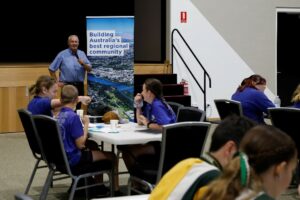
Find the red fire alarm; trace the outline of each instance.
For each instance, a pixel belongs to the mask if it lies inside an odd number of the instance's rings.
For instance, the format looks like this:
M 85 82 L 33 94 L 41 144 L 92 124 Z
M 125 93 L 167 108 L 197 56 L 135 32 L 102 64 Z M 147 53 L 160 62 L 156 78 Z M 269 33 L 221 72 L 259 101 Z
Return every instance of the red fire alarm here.
M 186 23 L 187 21 L 187 12 L 186 11 L 182 11 L 181 13 L 180 11 L 180 22 L 182 23 Z

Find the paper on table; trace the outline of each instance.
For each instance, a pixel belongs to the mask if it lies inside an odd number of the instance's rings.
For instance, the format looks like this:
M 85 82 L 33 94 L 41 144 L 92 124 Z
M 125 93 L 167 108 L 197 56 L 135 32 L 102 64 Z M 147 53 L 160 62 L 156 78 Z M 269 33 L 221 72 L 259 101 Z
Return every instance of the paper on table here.
M 100 123 L 89 123 L 89 128 L 93 128 L 96 127 L 100 128 L 104 127 L 104 125 Z
M 94 127 L 87 129 L 90 131 L 96 132 L 111 133 L 118 133 L 119 132 L 118 128 L 116 131 L 111 131 L 113 130 L 109 127 L 105 127 L 104 126 L 100 127 Z

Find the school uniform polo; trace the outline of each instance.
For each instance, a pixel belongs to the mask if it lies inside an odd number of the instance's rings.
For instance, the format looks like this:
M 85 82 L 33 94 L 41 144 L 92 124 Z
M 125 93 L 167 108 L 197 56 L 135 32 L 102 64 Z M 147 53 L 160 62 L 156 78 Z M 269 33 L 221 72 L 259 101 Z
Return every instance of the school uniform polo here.
M 166 173 L 159 182 L 150 195 L 149 200 L 163 199 L 182 200 L 187 200 L 194 199 L 197 191 L 197 198 L 204 194 L 206 190 L 208 184 L 219 176 L 220 170 L 215 166 L 201 159 L 197 158 L 189 158 L 182 161 L 177 164 Z
M 57 117 L 58 123 L 59 123 L 63 141 L 64 146 L 68 159 L 70 166 L 75 166 L 80 161 L 81 155 L 81 150 L 77 148 L 75 141 L 84 134 L 83 127 L 82 123 L 79 117 L 71 108 L 63 107 Z
M 176 116 L 174 112 L 171 107 L 167 104 L 164 104 L 161 99 L 155 98 L 152 103 L 153 104 L 147 104 L 143 112 L 143 115 L 148 118 L 147 119 L 160 125 L 164 125 L 174 123 L 176 122 Z
M 250 87 L 246 87 L 243 91 L 236 91 L 232 96 L 232 100 L 238 101 L 241 102 L 244 116 L 245 116 L 259 123 L 264 124 L 264 114 L 262 113 L 268 113 L 268 108 L 275 107 L 275 106 L 262 91 Z
M 52 118 L 53 114 L 52 115 L 51 99 L 48 97 L 33 96 L 35 97 L 29 102 L 28 106 L 28 110 L 34 115 L 44 115 L 51 116 Z
M 300 109 L 300 102 L 297 102 L 295 103 L 294 104 L 292 107 Z

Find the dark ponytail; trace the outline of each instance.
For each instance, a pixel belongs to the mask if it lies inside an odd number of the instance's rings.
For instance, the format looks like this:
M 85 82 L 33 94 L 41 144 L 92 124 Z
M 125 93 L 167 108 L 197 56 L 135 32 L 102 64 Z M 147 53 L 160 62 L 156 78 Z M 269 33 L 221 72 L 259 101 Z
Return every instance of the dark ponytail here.
M 172 109 L 166 101 L 164 97 L 163 96 L 163 87 L 161 81 L 157 79 L 151 78 L 147 79 L 146 79 L 144 83 L 145 85 L 146 90 L 150 90 L 155 96 L 158 99 L 162 101 L 162 102 L 166 107 L 170 113 L 175 115 L 174 111 Z

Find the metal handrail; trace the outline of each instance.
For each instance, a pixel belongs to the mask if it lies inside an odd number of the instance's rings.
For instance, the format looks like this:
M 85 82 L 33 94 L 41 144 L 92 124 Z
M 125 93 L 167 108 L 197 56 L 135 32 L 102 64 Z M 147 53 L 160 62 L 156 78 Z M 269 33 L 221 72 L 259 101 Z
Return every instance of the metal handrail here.
M 206 112 L 206 95 L 207 91 L 206 86 L 207 79 L 208 77 L 209 84 L 209 88 L 211 88 L 211 78 L 210 76 L 201 63 L 191 48 L 182 35 L 179 31 L 178 29 L 173 29 L 171 36 L 172 44 L 171 59 L 173 65 L 174 57 L 173 50 L 175 50 L 178 55 L 187 69 L 202 92 L 204 97 L 204 109 Z M 203 87 L 201 87 L 201 86 L 196 78 L 188 66 L 186 62 L 181 55 L 177 48 L 175 47 L 174 42 L 174 37 L 175 31 L 180 36 L 182 40 L 185 44 L 187 48 L 188 48 L 190 52 L 196 60 L 199 65 L 203 71 L 204 78 L 203 81 Z M 173 73 L 173 68 L 172 71 Z

